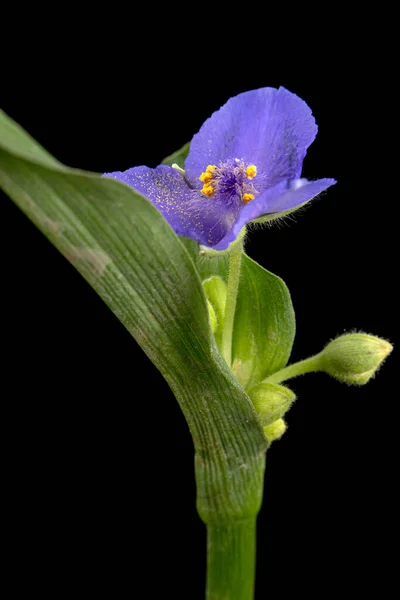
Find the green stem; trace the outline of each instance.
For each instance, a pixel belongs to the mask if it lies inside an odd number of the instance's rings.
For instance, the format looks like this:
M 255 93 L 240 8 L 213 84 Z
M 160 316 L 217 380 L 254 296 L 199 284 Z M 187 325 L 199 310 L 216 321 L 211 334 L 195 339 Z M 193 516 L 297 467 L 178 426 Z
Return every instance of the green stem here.
M 221 525 L 213 524 L 208 526 L 207 531 L 208 536 L 207 543 L 207 585 L 206 600 L 252 600 L 254 596 L 255 564 L 256 532 L 256 518 L 251 518 L 247 520 Z
M 227 290 L 227 296 L 225 309 L 223 333 L 222 336 L 222 353 L 228 365 L 231 366 L 232 358 L 232 342 L 234 319 L 239 285 L 241 261 L 243 249 L 243 242 L 238 240 L 229 254 L 229 272 Z
M 292 364 L 277 372 L 265 379 L 264 382 L 273 383 L 277 384 L 288 379 L 304 374 L 321 370 L 320 361 L 320 354 L 317 355 L 296 363 Z

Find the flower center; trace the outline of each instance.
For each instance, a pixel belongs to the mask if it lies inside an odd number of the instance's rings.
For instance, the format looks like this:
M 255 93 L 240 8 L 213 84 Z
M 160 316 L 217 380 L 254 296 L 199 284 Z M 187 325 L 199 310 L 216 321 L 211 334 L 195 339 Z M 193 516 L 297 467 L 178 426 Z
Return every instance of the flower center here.
M 212 197 L 217 193 L 232 201 L 238 197 L 246 204 L 255 198 L 257 191 L 254 187 L 252 180 L 257 176 L 257 168 L 254 164 L 246 165 L 243 160 L 237 159 L 233 159 L 219 165 L 208 165 L 205 171 L 201 174 L 199 178 L 203 183 L 201 191 L 206 197 Z

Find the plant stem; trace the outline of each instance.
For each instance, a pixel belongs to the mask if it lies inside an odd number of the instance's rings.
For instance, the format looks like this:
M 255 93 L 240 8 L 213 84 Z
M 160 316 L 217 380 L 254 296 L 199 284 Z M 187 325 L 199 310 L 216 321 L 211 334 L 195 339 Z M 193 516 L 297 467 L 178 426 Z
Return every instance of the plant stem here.
M 227 296 L 225 309 L 223 335 L 222 336 L 222 353 L 229 367 L 231 366 L 232 358 L 232 340 L 234 320 L 239 284 L 240 276 L 241 261 L 243 249 L 243 241 L 237 241 L 229 255 L 229 272 L 227 290 Z
M 268 377 L 263 382 L 273 383 L 277 384 L 288 379 L 304 374 L 321 370 L 320 361 L 320 354 L 317 355 L 296 363 L 290 365 Z
M 220 525 L 216 524 L 208 525 L 207 532 L 208 536 L 207 543 L 207 581 L 206 600 L 252 600 L 254 592 L 255 570 L 256 528 L 256 517 L 241 521 Z

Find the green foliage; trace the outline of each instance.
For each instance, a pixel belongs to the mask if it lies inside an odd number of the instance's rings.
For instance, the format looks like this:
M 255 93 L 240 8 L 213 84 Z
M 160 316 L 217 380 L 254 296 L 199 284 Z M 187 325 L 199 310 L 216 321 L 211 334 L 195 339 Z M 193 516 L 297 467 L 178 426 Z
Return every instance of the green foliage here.
M 266 442 L 261 425 L 250 400 L 233 376 L 217 349 L 211 330 L 206 298 L 198 274 L 186 249 L 156 208 L 145 198 L 119 182 L 93 174 L 64 167 L 51 157 L 4 114 L 0 112 L 0 185 L 25 213 L 87 280 L 133 336 L 166 379 L 180 404 L 192 433 L 196 454 L 197 504 L 200 515 L 207 522 L 227 522 L 257 514 L 261 501 Z M 153 435 L 150 422 L 148 426 L 149 438 Z
M 263 268 L 243 253 L 241 264 L 240 282 L 234 323 L 232 355 L 232 368 L 236 378 L 247 390 L 286 365 L 290 355 L 295 335 L 295 315 L 289 291 L 282 279 Z M 229 268 L 229 253 L 202 253 L 197 241 L 181 238 L 191 256 L 202 279 L 206 280 L 216 276 L 227 283 Z
M 167 157 L 162 161 L 162 164 L 171 165 L 176 164 L 183 169 L 185 160 L 189 152 L 190 143 L 188 142 L 178 150 Z
M 278 277 L 263 268 L 244 254 L 242 262 L 241 278 L 236 310 L 233 338 L 233 359 L 232 368 L 235 375 L 245 389 L 249 389 L 269 375 L 283 368 L 286 364 L 289 358 L 295 334 L 295 321 L 294 312 L 289 292 L 284 282 Z

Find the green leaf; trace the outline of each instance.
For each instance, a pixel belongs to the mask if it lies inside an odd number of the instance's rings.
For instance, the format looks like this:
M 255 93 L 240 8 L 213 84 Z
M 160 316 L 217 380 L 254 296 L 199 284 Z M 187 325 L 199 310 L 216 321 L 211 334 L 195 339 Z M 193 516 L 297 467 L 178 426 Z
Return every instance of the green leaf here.
M 244 388 L 248 389 L 262 380 L 269 375 L 283 368 L 286 364 L 290 355 L 295 333 L 295 321 L 294 312 L 289 292 L 285 284 L 280 278 L 264 269 L 245 254 L 242 259 L 241 276 L 235 316 L 232 353 L 233 360 L 232 367 L 233 372 Z
M 162 164 L 171 165 L 176 164 L 183 169 L 185 160 L 189 152 L 190 146 L 190 142 L 188 142 L 178 150 L 173 153 L 167 157 L 162 161 Z
M 60 163 L 43 148 L 16 123 L 11 119 L 6 116 L 4 112 L 0 110 L 0 143 L 4 143 L 9 151 L 16 152 L 19 156 L 38 161 L 42 164 L 62 170 L 64 169 L 63 165 Z
M 188 252 L 156 208 L 142 196 L 117 181 L 62 166 L 38 145 L 4 114 L 0 112 L 0 185 L 36 225 L 87 280 L 137 341 L 166 379 L 180 404 L 192 433 L 196 454 L 197 501 L 199 513 L 206 522 L 226 522 L 256 514 L 261 502 L 266 440 L 250 400 L 233 376 L 216 347 L 210 327 L 206 298 L 198 275 Z M 152 435 L 152 423 L 148 423 L 149 439 Z
M 269 375 L 283 368 L 289 359 L 295 334 L 295 316 L 289 292 L 283 280 L 271 273 L 243 254 L 239 289 L 235 316 L 232 355 L 232 368 L 235 376 L 244 388 L 248 390 Z M 227 253 L 203 254 L 197 242 L 185 238 L 181 238 L 189 252 L 200 276 L 204 280 L 217 276 L 227 283 L 229 268 L 229 257 Z M 222 342 L 216 335 L 217 343 Z

